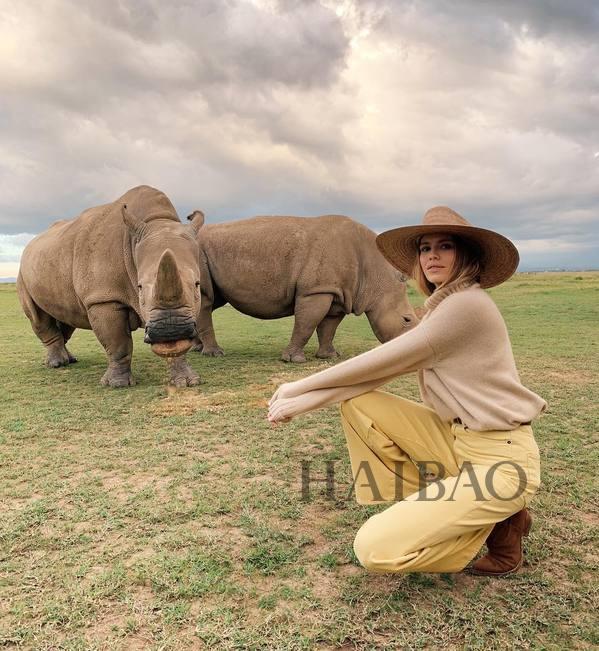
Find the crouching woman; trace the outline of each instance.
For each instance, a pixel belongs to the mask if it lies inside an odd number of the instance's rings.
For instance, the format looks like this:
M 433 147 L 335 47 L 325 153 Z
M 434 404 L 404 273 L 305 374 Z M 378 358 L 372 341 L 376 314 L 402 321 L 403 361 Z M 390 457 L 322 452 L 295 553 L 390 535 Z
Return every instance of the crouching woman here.
M 422 224 L 393 229 L 378 236 L 377 246 L 390 263 L 413 278 L 426 297 L 424 314 L 419 324 L 407 333 L 358 356 L 297 381 L 281 385 L 270 399 L 268 421 L 276 424 L 321 407 L 340 402 L 342 424 L 346 436 L 358 504 L 394 502 L 392 506 L 367 520 L 355 536 L 354 551 L 364 567 L 376 572 L 457 572 L 466 567 L 486 542 L 488 552 L 471 566 L 472 573 L 501 577 L 519 570 L 523 561 L 522 540 L 531 527 L 531 517 L 527 508 L 540 483 L 539 452 L 533 433 L 531 422 L 548 407 L 546 401 L 520 383 L 506 326 L 498 308 L 484 289 L 498 285 L 514 274 L 520 257 L 513 243 L 499 233 L 474 226 L 451 209 L 437 206 L 426 213 Z M 376 389 L 398 376 L 417 371 L 422 404 Z

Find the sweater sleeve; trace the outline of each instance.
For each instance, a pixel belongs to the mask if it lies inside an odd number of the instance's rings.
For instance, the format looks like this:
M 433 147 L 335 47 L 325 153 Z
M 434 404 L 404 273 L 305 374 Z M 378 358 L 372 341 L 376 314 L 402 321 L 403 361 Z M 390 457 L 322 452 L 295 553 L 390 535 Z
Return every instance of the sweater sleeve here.
M 380 380 L 371 381 L 344 387 L 337 387 L 326 389 L 321 389 L 309 391 L 296 396 L 277 399 L 269 405 L 269 420 L 275 422 L 283 420 L 352 398 L 375 389 L 393 378 L 384 378 Z
M 421 369 L 431 368 L 457 349 L 468 345 L 478 330 L 486 328 L 489 320 L 489 298 L 483 291 L 481 296 L 472 291 L 462 291 L 447 297 L 430 315 L 411 330 L 373 349 L 334 366 L 287 385 L 286 396 L 296 396 L 309 391 L 345 387 L 366 383 L 387 382 L 398 376 Z
M 395 376 L 388 376 L 348 386 L 341 386 L 325 389 L 321 389 L 302 394 L 297 398 L 300 399 L 306 396 L 314 396 L 318 395 L 319 399 L 319 406 L 327 406 L 335 403 L 344 401 L 376 389 L 381 386 L 393 380 Z
M 368 383 L 375 386 L 379 380 L 381 385 L 397 376 L 430 366 L 434 362 L 435 354 L 429 342 L 423 322 L 411 330 L 373 349 L 341 363 L 290 384 L 287 391 L 288 396 L 296 396 L 306 392 L 323 389 L 330 389 Z

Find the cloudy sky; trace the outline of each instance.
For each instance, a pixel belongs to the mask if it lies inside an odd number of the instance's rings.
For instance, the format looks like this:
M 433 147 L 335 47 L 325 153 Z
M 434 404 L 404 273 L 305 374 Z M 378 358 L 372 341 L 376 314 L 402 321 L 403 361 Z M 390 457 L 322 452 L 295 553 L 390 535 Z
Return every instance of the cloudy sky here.
M 75 216 L 85 208 L 113 200 L 135 185 L 146 183 L 166 191 L 182 216 L 199 207 L 212 223 L 259 214 L 347 214 L 377 230 L 419 222 L 426 208 L 446 203 L 477 225 L 498 230 L 516 242 L 521 254 L 521 270 L 546 267 L 599 268 L 599 4 L 594 0 L 320 0 L 46 0 L 42 2 L 0 0 L 0 277 L 15 276 L 22 246 L 56 219 Z

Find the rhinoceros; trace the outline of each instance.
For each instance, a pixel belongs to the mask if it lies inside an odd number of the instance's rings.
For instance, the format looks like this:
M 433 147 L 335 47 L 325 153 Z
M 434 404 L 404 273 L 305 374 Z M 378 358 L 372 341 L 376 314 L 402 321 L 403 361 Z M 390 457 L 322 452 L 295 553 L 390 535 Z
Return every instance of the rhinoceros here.
M 123 387 L 135 384 L 131 371 L 133 344 L 130 332 L 145 325 L 145 340 L 159 356 L 169 358 L 170 382 L 177 386 L 196 385 L 200 378 L 183 357 L 195 338 L 200 305 L 200 271 L 198 262 L 199 250 L 196 238 L 204 218 L 196 218 L 190 225 L 181 223 L 173 205 L 163 192 L 148 186 L 140 186 L 130 190 L 114 202 L 88 209 L 76 218 L 57 222 L 27 245 L 23 253 L 17 281 L 17 290 L 21 304 L 34 332 L 47 349 L 46 365 L 59 368 L 77 361 L 65 346 L 76 328 L 92 329 L 108 356 L 108 367 L 100 383 L 112 387 Z
M 330 358 L 340 355 L 333 345 L 336 330 L 345 315 L 365 313 L 376 337 L 383 343 L 414 327 L 418 320 L 407 298 L 405 277 L 385 260 L 375 245 L 376 234 L 365 226 L 345 216 L 327 215 L 317 217 L 263 216 L 217 224 L 207 224 L 199 232 L 202 301 L 198 325 L 199 340 L 194 348 L 211 357 L 224 354 L 216 341 L 211 311 L 228 303 L 241 312 L 260 319 L 273 319 L 295 315 L 291 340 L 280 356 L 284 361 L 305 362 L 304 348 L 316 328 L 319 344 L 317 358 Z M 187 219 L 191 221 L 204 219 L 203 213 L 197 209 Z

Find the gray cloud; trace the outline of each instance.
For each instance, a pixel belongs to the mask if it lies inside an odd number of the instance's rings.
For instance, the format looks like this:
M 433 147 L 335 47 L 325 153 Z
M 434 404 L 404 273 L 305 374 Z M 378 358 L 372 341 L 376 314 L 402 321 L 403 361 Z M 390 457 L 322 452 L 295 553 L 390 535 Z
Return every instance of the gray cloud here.
M 266 180 L 253 179 L 253 170 L 263 174 L 269 157 L 263 162 L 240 159 L 234 145 L 250 145 L 259 150 L 274 144 L 299 150 L 309 157 L 338 158 L 342 147 L 341 120 L 326 101 L 326 93 L 343 69 L 348 43 L 337 14 L 316 2 L 285 3 L 272 12 L 246 2 L 158 3 L 139 2 L 105 3 L 64 1 L 32 11 L 18 7 L 15 18 L 27 24 L 29 66 L 14 60 L 0 70 L 6 108 L 3 130 L 10 155 L 3 163 L 3 178 L 16 177 L 16 183 L 7 183 L 10 192 L 0 197 L 2 226 L 8 230 L 21 230 L 25 224 L 45 226 L 50 218 L 79 209 L 82 200 L 102 201 L 124 191 L 128 183 L 168 180 L 175 170 L 188 181 L 188 194 L 202 195 L 203 186 L 221 190 L 220 200 L 226 205 L 232 192 L 231 179 L 264 192 L 274 183 L 270 171 Z M 279 186 L 286 186 L 284 166 L 278 166 Z
M 312 214 L 332 212 L 348 213 L 377 230 L 416 221 L 431 204 L 450 204 L 481 226 L 498 229 L 518 241 L 531 260 L 564 261 L 569 247 L 578 246 L 583 260 L 599 259 L 584 243 L 599 236 L 599 103 L 599 11 L 595 2 L 422 0 L 418 2 L 362 1 L 239 0 L 190 2 L 61 0 L 30 6 L 15 3 L 0 14 L 0 82 L 3 104 L 0 122 L 0 231 L 10 234 L 41 231 L 55 219 L 74 216 L 84 208 L 113 199 L 140 182 L 155 185 L 169 194 L 181 214 L 199 206 L 212 221 L 258 214 Z M 0 255 L 16 257 L 14 245 L 0 242 Z
M 594 43 L 599 29 L 599 7 L 594 0 L 578 0 L 568 3 L 557 0 L 410 0 L 372 2 L 366 1 L 372 6 L 385 7 L 385 23 L 392 24 L 409 21 L 413 27 L 419 27 L 416 37 L 421 40 L 423 35 L 444 34 L 444 42 L 435 44 L 453 49 L 460 43 L 465 51 L 488 46 L 490 52 L 509 48 L 509 43 L 522 34 L 528 34 L 535 38 L 552 37 L 563 44 L 570 45 L 573 40 Z

